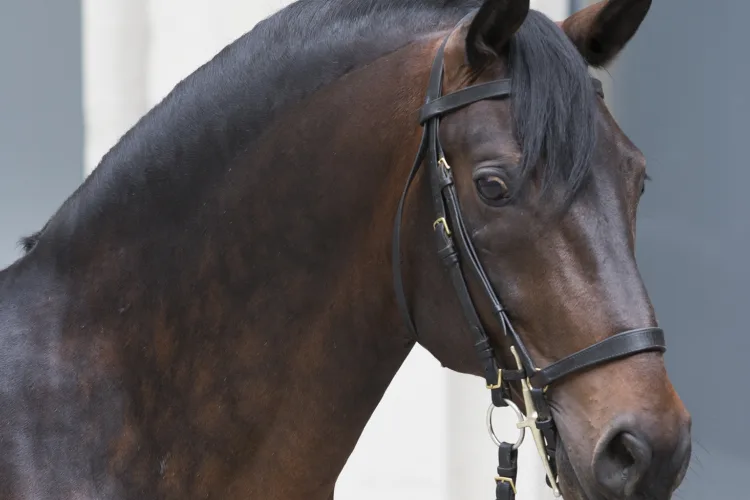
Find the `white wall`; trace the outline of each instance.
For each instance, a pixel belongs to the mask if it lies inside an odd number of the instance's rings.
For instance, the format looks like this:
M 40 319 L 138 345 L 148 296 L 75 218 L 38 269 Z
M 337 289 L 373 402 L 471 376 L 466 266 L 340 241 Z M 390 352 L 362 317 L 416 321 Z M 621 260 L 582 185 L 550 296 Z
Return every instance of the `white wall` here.
M 148 28 L 146 24 L 148 0 L 82 0 L 83 72 L 83 100 L 85 133 L 84 154 L 86 175 L 94 168 L 101 158 L 150 106 L 146 94 L 146 62 L 150 51 Z
M 444 369 L 424 349 L 417 347 L 397 375 L 364 432 L 337 484 L 336 500 L 394 500 L 492 498 L 494 494 L 495 449 L 486 432 L 485 415 L 490 398 L 481 379 L 462 376 Z M 260 20 L 289 2 L 285 0 L 182 0 L 176 10 L 174 0 L 83 0 L 84 50 L 84 110 L 86 129 L 86 173 L 90 172 L 102 156 L 137 119 L 167 94 L 175 84 Z M 544 482 L 544 474 L 529 438 L 528 439 L 520 451 L 519 500 L 542 500 L 553 497 Z M 567 15 L 568 0 L 536 0 L 531 3 L 556 21 Z M 495 421 L 509 439 L 515 437 L 514 416 L 501 414 Z

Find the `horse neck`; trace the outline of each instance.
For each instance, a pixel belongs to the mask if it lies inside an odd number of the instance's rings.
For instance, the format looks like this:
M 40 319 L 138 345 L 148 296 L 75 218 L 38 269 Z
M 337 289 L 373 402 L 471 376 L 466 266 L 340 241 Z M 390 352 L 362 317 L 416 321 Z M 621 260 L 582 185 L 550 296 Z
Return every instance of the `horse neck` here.
M 67 361 L 79 365 L 78 382 L 107 396 L 93 399 L 71 392 L 68 403 L 89 409 L 85 414 L 97 428 L 110 421 L 107 432 L 89 446 L 117 450 L 107 467 L 128 489 L 147 496 L 164 493 L 163 471 L 169 471 L 174 489 L 189 484 L 197 470 L 207 491 L 241 491 L 249 496 L 268 499 L 327 496 L 371 415 L 409 351 L 404 324 L 395 306 L 390 269 L 390 239 L 397 201 L 419 139 L 416 114 L 427 77 L 429 52 L 418 46 L 403 49 L 349 75 L 279 117 L 248 151 L 227 168 L 220 182 L 207 189 L 184 224 L 169 226 L 155 218 L 153 229 L 145 219 L 138 238 L 129 229 L 126 239 L 118 242 L 116 227 L 108 228 L 106 240 L 91 246 L 89 263 L 76 266 L 77 277 L 67 283 L 68 306 L 64 323 Z
M 413 82 L 426 81 L 426 63 L 412 69 L 415 47 L 398 52 L 342 79 L 284 115 L 265 134 L 250 155 L 254 165 L 243 168 L 231 195 L 247 214 L 247 248 L 252 248 L 254 262 L 263 263 L 259 272 L 268 277 L 249 301 L 254 317 L 250 330 L 271 342 L 279 373 L 270 374 L 268 382 L 285 384 L 278 391 L 282 411 L 276 411 L 264 451 L 268 455 L 279 449 L 293 449 L 293 457 L 263 473 L 269 475 L 296 470 L 302 483 L 313 481 L 332 487 L 366 424 L 410 349 L 403 320 L 395 307 L 390 262 L 391 233 L 399 194 L 420 138 L 415 116 L 424 90 Z M 299 430 L 299 415 L 304 415 L 305 433 Z

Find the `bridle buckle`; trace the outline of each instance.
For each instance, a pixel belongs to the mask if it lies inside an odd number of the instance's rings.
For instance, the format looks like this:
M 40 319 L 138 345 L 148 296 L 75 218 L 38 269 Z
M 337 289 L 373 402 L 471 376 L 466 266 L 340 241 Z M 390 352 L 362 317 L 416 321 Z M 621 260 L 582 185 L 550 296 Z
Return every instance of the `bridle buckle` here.
M 437 230 L 438 225 L 442 225 L 447 236 L 451 236 L 452 234 L 448 225 L 447 220 L 443 217 L 439 217 L 433 224 L 433 230 Z
M 496 476 L 495 479 L 496 482 L 502 482 L 510 485 L 511 488 L 515 496 L 516 493 L 517 494 L 516 486 L 515 485 L 515 481 L 511 478 Z
M 496 384 L 486 384 L 486 388 L 489 390 L 494 390 L 501 389 L 503 385 L 503 371 L 502 369 L 498 369 L 497 382 Z

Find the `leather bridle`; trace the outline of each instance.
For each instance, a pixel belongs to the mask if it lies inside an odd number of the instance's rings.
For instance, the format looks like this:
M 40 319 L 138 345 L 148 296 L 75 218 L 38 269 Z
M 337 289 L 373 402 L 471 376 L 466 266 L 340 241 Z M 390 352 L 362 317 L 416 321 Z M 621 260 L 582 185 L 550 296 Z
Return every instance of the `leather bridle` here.
M 488 413 L 489 422 L 493 408 L 510 406 L 519 416 L 520 439 L 514 444 L 502 442 L 492 435 L 499 448 L 499 463 L 496 480 L 496 500 L 513 500 L 516 494 L 517 452 L 527 428 L 531 431 L 547 475 L 547 483 L 559 497 L 555 457 L 557 442 L 557 435 L 551 411 L 544 395 L 547 387 L 575 373 L 615 360 L 644 352 L 666 350 L 663 330 L 657 327 L 648 327 L 619 333 L 541 369 L 535 365 L 520 336 L 513 327 L 479 259 L 463 219 L 450 165 L 447 161 L 439 139 L 440 117 L 482 100 L 507 98 L 512 92 L 512 81 L 505 79 L 471 86 L 443 96 L 444 52 L 450 35 L 447 35 L 436 54 L 432 67 L 425 102 L 420 114 L 420 124 L 423 128 L 421 143 L 398 205 L 393 236 L 393 276 L 397 303 L 414 338 L 419 339 L 405 296 L 401 269 L 400 230 L 406 196 L 421 165 L 427 164 L 436 219 L 433 225 L 438 254 L 448 271 L 470 330 L 474 338 L 474 346 L 482 365 L 487 388 L 491 390 L 492 404 Z M 464 266 L 469 268 L 492 306 L 493 314 L 511 344 L 510 350 L 517 363 L 515 370 L 501 367 L 471 298 L 464 275 Z M 520 382 L 526 411 L 525 418 L 510 398 L 510 382 Z M 603 95 L 600 80 L 592 79 L 597 93 Z

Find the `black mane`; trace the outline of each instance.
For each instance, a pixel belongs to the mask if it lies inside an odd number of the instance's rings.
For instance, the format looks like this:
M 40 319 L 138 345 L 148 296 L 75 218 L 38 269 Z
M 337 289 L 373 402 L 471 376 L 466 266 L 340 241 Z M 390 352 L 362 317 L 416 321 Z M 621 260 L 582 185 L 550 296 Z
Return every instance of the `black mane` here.
M 595 93 L 586 62 L 567 36 L 550 20 L 539 12 L 531 11 L 515 36 L 511 39 L 509 55 L 510 75 L 513 81 L 512 106 L 515 132 L 523 153 L 522 177 L 528 179 L 535 173 L 539 173 L 542 194 L 548 193 L 553 185 L 565 187 L 565 201 L 569 202 L 585 182 L 591 167 L 591 161 L 596 139 L 595 117 L 596 107 Z
M 109 215 L 126 212 L 137 220 L 150 220 L 155 212 L 164 217 L 164 223 L 179 223 L 187 200 L 193 200 L 208 186 L 236 155 L 246 150 L 249 144 L 259 136 L 276 114 L 346 74 L 429 33 L 450 28 L 471 10 L 480 7 L 482 0 L 299 0 L 262 21 L 181 82 L 156 106 L 140 119 L 102 159 L 95 170 L 52 218 L 45 233 L 24 243 L 27 248 L 46 234 L 59 230 L 68 235 L 86 219 L 105 213 Z
M 118 221 L 113 217 L 127 217 L 136 222 L 131 230 L 137 230 L 138 221 L 153 221 L 156 213 L 160 224 L 182 224 L 189 211 L 187 205 L 199 199 L 201 192 L 214 184 L 234 157 L 246 150 L 278 113 L 346 74 L 429 33 L 453 27 L 466 13 L 481 6 L 482 0 L 299 0 L 258 24 L 177 85 L 164 100 L 152 109 L 104 156 L 96 169 L 64 204 L 41 232 L 22 241 L 24 248 L 30 249 L 52 232 L 61 237 L 92 237 L 78 232 L 93 217 L 102 217 L 108 226 Z M 574 189 L 585 176 L 593 146 L 592 103 L 585 95 L 592 91 L 584 61 L 566 37 L 543 15 L 532 11 L 512 43 L 510 56 L 514 89 L 513 105 L 517 131 L 525 156 L 525 171 L 531 173 L 540 157 L 546 158 L 544 178 L 551 182 L 562 175 Z

